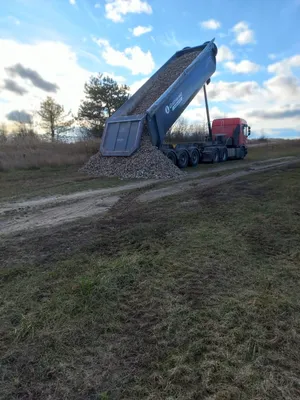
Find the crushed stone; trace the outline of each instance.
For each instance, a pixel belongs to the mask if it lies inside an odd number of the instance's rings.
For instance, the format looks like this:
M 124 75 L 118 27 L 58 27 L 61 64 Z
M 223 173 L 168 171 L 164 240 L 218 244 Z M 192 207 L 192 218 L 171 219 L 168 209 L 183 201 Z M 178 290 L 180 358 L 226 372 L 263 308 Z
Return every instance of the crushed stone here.
M 184 54 L 180 57 L 176 58 L 168 65 L 166 69 L 161 72 L 155 79 L 152 85 L 149 90 L 145 93 L 144 97 L 140 100 L 136 107 L 129 113 L 129 115 L 140 114 L 146 111 L 175 81 L 182 73 L 192 62 L 198 55 L 200 52 L 199 50 Z
M 102 156 L 100 152 L 92 156 L 89 160 L 80 170 L 80 172 L 84 172 L 91 176 L 117 177 L 123 179 L 169 179 L 181 177 L 185 173 L 176 166 L 156 147 L 151 144 L 149 136 L 143 136 L 141 142 L 140 148 L 130 157 L 108 157 Z
M 89 161 L 79 170 L 93 176 L 118 177 L 122 179 L 168 179 L 181 177 L 186 173 L 182 171 L 176 166 L 156 147 L 151 144 L 149 134 L 146 126 L 145 126 L 142 137 L 140 148 L 131 157 L 108 157 L 102 156 L 100 152 L 92 156 Z M 198 55 L 201 51 L 193 51 L 176 58 L 154 79 L 153 84 L 135 108 L 131 111 L 129 115 L 144 113 L 168 88 L 182 73 L 192 62 Z

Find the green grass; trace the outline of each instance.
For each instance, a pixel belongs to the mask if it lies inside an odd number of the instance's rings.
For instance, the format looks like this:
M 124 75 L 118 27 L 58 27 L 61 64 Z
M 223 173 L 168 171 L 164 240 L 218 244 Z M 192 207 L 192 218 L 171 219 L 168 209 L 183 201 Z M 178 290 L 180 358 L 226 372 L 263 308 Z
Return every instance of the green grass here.
M 249 147 L 248 151 L 247 160 L 252 161 L 265 160 L 265 159 L 282 157 L 289 156 L 300 156 L 300 140 L 286 140 L 276 143 L 270 142 L 264 146 L 258 147 Z
M 80 165 L 63 166 L 52 166 L 38 168 L 24 169 L 16 169 L 5 171 L 0 171 L 0 201 L 7 201 L 21 199 L 26 199 L 43 196 L 48 196 L 60 194 L 68 194 L 78 191 L 111 187 L 129 182 L 125 180 L 121 181 L 116 178 L 91 178 L 84 174 L 78 172 Z M 300 152 L 300 140 L 296 141 L 284 141 L 278 144 L 269 144 L 263 147 L 255 147 L 249 148 L 249 153 L 244 161 L 236 160 L 223 164 L 233 167 L 237 169 L 245 166 L 250 162 L 287 156 L 299 156 Z M 212 171 L 220 166 L 220 164 L 201 164 L 195 168 L 187 168 L 186 172 L 190 173 L 198 171 Z
M 300 156 L 300 140 L 285 140 L 278 143 L 272 143 L 272 142 L 260 147 L 248 147 L 248 153 L 244 160 L 231 160 L 226 163 L 226 165 L 234 166 L 237 168 L 241 168 L 249 163 L 259 161 L 270 159 L 279 158 L 289 156 Z M 185 170 L 189 173 L 202 170 L 206 171 L 206 170 L 218 168 L 221 165 L 219 164 L 204 163 L 206 164 L 200 164 L 195 168 L 188 168 Z
M 94 178 L 78 172 L 79 166 L 75 164 L 70 166 L 44 167 L 37 169 L 29 169 L 11 170 L 4 172 L 0 172 L 0 184 L 1 188 L 0 195 L 0 201 L 6 201 L 20 199 L 26 199 L 43 196 L 47 196 L 72 193 L 78 191 L 111 187 L 118 185 L 125 184 L 129 180 L 120 180 L 116 178 Z
M 300 168 L 293 167 L 250 177 L 222 187 L 204 191 L 196 190 L 145 205 L 135 203 L 133 197 L 125 198 L 106 219 L 81 221 L 80 225 L 68 226 L 48 232 L 27 233 L 25 237 L 7 238 L 0 248 L 0 261 L 7 266 L 2 269 L 1 303 L 2 325 L 2 399 L 9 399 L 174 399 L 179 400 L 204 399 L 208 400 L 249 399 L 299 399 L 300 313 L 299 287 L 300 281 Z

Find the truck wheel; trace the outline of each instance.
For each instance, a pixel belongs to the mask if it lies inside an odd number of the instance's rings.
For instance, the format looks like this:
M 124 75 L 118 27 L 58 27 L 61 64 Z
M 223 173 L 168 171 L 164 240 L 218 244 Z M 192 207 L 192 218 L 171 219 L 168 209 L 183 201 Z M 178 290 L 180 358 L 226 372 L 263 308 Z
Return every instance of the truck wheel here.
M 228 152 L 226 148 L 222 150 L 222 154 L 221 159 L 222 162 L 226 162 L 228 159 Z
M 175 166 L 177 163 L 177 157 L 175 152 L 171 150 L 172 151 L 168 151 L 167 155 L 168 159 L 170 159 Z
M 199 150 L 193 149 L 190 154 L 189 161 L 189 165 L 193 167 L 197 166 L 199 163 L 200 159 L 200 155 L 198 151 Z
M 242 146 L 242 148 L 240 148 L 240 159 L 244 159 L 245 157 L 245 150 Z
M 188 166 L 189 158 L 188 152 L 184 150 L 181 150 L 177 155 L 177 166 L 182 169 L 187 167 Z
M 220 160 L 220 154 L 218 149 L 215 149 L 212 156 L 212 163 L 218 163 Z

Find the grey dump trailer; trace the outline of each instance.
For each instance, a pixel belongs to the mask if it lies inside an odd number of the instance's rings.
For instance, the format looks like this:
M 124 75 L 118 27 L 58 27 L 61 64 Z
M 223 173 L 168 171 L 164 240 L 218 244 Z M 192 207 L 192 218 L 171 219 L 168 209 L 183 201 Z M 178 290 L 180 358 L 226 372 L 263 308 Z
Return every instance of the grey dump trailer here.
M 221 155 L 224 145 L 219 134 L 219 143 L 213 143 L 209 118 L 205 86 L 210 80 L 216 69 L 216 61 L 217 49 L 214 39 L 199 46 L 184 49 L 175 53 L 158 71 L 106 121 L 105 127 L 100 149 L 102 156 L 130 156 L 139 148 L 142 135 L 149 135 L 152 144 L 161 150 L 176 164 L 181 168 L 191 165 L 196 165 L 201 161 L 217 161 L 222 159 Z M 210 142 L 178 144 L 175 148 L 171 145 L 164 144 L 166 133 L 190 103 L 203 86 L 207 110 L 208 123 L 210 134 Z

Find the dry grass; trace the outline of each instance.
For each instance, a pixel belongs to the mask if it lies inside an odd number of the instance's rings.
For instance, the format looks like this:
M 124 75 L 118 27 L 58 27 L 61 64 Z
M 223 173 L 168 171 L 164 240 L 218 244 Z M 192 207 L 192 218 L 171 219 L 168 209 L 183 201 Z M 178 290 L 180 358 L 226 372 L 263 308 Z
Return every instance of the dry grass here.
M 0 145 L 0 171 L 6 171 L 12 169 L 32 169 L 47 166 L 77 165 L 82 164 L 88 160 L 91 155 L 96 153 L 99 149 L 99 141 L 96 140 L 82 141 L 75 143 L 47 142 L 36 137 L 15 138 Z
M 300 230 L 300 168 L 288 168 L 252 177 L 206 191 L 194 190 L 150 204 L 141 205 L 134 202 L 134 194 L 122 200 L 106 219 L 80 221 L 78 225 L 61 227 L 50 231 L 26 232 L 26 236 L 7 238 L 0 245 L 0 264 L 9 266 L 2 269 L 1 302 L 2 399 L 149 400 L 249 400 L 296 400 L 300 399 L 299 366 L 300 349 L 299 252 Z
M 270 141 L 266 143 L 262 143 L 260 147 L 249 147 L 247 156 L 245 160 L 252 161 L 256 161 L 270 158 L 274 158 L 288 156 L 300 156 L 300 140 L 281 140 L 277 142 Z

